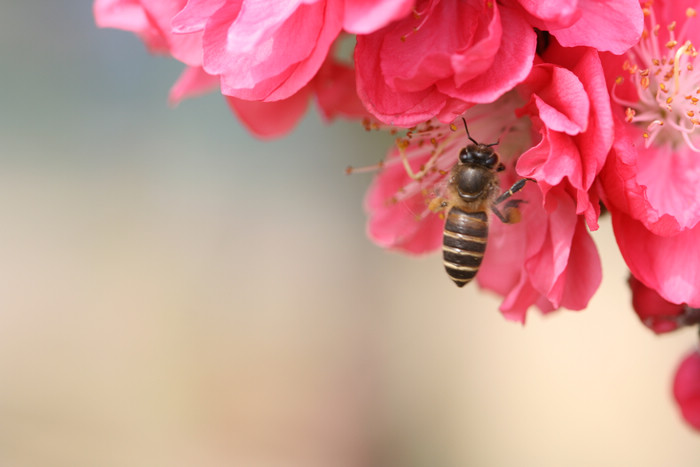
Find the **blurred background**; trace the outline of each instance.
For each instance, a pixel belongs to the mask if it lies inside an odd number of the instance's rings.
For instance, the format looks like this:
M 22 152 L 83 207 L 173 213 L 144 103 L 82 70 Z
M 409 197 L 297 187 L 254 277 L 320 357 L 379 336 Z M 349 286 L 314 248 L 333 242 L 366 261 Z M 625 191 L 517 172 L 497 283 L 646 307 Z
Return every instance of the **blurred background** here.
M 595 235 L 604 263 L 604 284 L 585 312 L 559 312 L 545 318 L 533 311 L 525 327 L 505 321 L 497 310 L 500 300 L 471 286 L 459 291 L 446 277 L 438 256 L 415 259 L 385 252 L 366 239 L 362 200 L 371 175 L 345 176 L 345 166 L 375 163 L 383 156 L 392 138 L 343 121 L 326 126 L 313 111 L 290 137 L 274 142 L 257 142 L 241 128 L 218 94 L 187 101 L 174 110 L 166 105 L 168 89 L 182 70 L 176 61 L 150 56 L 132 33 L 95 28 L 90 1 L 73 2 L 3 2 L 0 6 L 0 465 L 4 467 L 219 466 L 273 467 L 642 466 L 698 466 L 700 436 L 685 427 L 669 394 L 674 367 L 698 339 L 692 330 L 658 338 L 643 328 L 631 310 L 625 270 L 607 220 Z

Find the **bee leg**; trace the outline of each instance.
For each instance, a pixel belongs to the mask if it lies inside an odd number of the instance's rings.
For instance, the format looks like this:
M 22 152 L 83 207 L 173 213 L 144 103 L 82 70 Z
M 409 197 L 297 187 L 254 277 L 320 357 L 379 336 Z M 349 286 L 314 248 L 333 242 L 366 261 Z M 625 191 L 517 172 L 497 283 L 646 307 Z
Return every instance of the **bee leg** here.
M 513 200 L 508 200 L 503 207 L 503 213 L 495 206 L 491 207 L 494 213 L 502 222 L 512 224 L 520 222 L 521 218 L 520 210 L 518 208 L 521 203 L 526 203 L 526 200 L 515 199 Z
M 508 190 L 504 192 L 495 200 L 494 205 L 498 205 L 505 201 L 509 198 L 514 194 L 523 189 L 527 181 L 531 181 L 536 183 L 536 180 L 529 178 L 524 178 L 519 180 L 511 186 Z
M 497 198 L 493 204 L 492 209 L 495 215 L 504 223 L 518 223 L 521 219 L 520 211 L 518 208 L 520 204 L 526 202 L 523 200 L 517 200 L 509 199 L 512 195 L 523 189 L 527 181 L 531 181 L 536 183 L 536 180 L 529 178 L 523 178 L 514 183 L 508 190 L 504 192 Z M 503 207 L 502 206 L 503 212 L 500 211 L 497 206 L 505 201 L 507 201 Z

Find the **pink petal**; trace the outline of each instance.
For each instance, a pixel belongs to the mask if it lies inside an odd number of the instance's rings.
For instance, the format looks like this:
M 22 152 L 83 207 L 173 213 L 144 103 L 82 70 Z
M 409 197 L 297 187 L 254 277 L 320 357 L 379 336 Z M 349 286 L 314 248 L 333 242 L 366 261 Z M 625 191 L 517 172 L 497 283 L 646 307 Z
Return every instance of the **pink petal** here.
M 526 77 L 532 66 L 536 43 L 535 31 L 513 10 L 494 2 L 487 4 L 475 1 L 457 2 L 434 2 L 429 3 L 420 18 L 408 17 L 372 34 L 358 36 L 355 57 L 358 80 L 358 93 L 366 108 L 382 122 L 403 126 L 411 126 L 437 116 L 441 122 L 448 122 L 475 102 L 492 102 Z
M 324 117 L 329 121 L 338 115 L 356 118 L 367 118 L 371 116 L 364 107 L 357 94 L 356 77 L 354 68 L 332 60 L 327 60 L 319 71 L 313 82 L 316 97 L 321 111 Z
M 580 0 L 578 6 L 581 16 L 577 21 L 570 26 L 562 29 L 548 29 L 564 47 L 589 46 L 601 51 L 609 51 L 616 54 L 621 54 L 637 43 L 641 36 L 643 25 L 643 15 L 639 0 Z
M 529 24 L 514 9 L 494 3 L 494 10 L 499 11 L 502 32 L 502 36 L 498 50 L 493 59 L 489 68 L 468 81 L 463 78 L 459 81 L 455 80 L 443 80 L 438 83 L 439 90 L 449 96 L 473 103 L 486 103 L 493 102 L 527 77 L 532 68 L 537 40 L 536 35 Z
M 521 6 L 530 14 L 539 20 L 543 24 L 547 25 L 545 29 L 565 27 L 569 26 L 580 17 L 580 13 L 578 9 L 579 0 L 518 0 Z
M 659 236 L 646 229 L 641 222 L 616 209 L 611 209 L 614 230 L 619 248 L 632 274 L 648 286 L 654 289 L 666 300 L 673 303 L 686 303 L 692 307 L 700 307 L 700 224 L 692 229 L 683 231 L 673 236 Z
M 273 101 L 287 98 L 299 91 L 313 78 L 325 59 L 331 46 L 341 29 L 342 5 L 337 1 L 309 3 L 263 1 L 249 2 L 232 2 L 219 9 L 210 19 L 204 33 L 204 68 L 209 74 L 221 75 L 221 87 L 224 94 L 243 99 Z
M 271 102 L 250 101 L 227 97 L 228 104 L 245 126 L 256 136 L 263 139 L 270 139 L 282 136 L 290 132 L 302 118 L 306 111 L 311 94 L 311 87 L 305 87 L 296 94 L 287 99 Z
M 434 251 L 441 247 L 444 222 L 438 215 L 431 213 L 424 215 L 427 208 L 424 197 L 418 189 L 414 196 L 402 197 L 401 201 L 396 198 L 407 186 L 417 183 L 409 177 L 404 167 L 398 159 L 398 154 L 395 149 L 390 156 L 389 161 L 373 180 L 365 199 L 365 208 L 369 216 L 367 232 L 370 238 L 380 246 L 413 254 L 422 254 Z M 415 171 L 431 156 L 426 151 L 425 155 L 412 158 L 411 164 Z
M 696 350 L 685 356 L 676 371 L 673 384 L 673 394 L 684 418 L 693 428 L 700 431 L 700 353 Z
M 344 30 L 354 34 L 367 34 L 382 28 L 391 22 L 400 19 L 410 13 L 413 7 L 414 0 L 346 0 L 345 5 L 343 25 Z
M 655 234 L 665 236 L 674 235 L 685 229 L 695 228 L 700 218 L 700 200 L 692 193 L 700 176 L 694 167 L 693 160 L 697 155 L 681 147 L 674 151 L 664 147 L 652 147 L 644 149 L 637 146 L 632 142 L 642 137 L 635 134 L 638 130 L 616 118 L 615 123 L 616 139 L 611 153 L 600 176 L 605 193 L 605 200 L 608 205 L 626 213 L 642 222 L 646 228 Z M 668 193 L 668 198 L 664 199 L 665 193 Z M 654 175 L 658 170 L 658 178 Z M 643 185 L 643 180 L 648 186 Z
M 404 92 L 415 92 L 420 91 L 443 79 L 461 85 L 486 71 L 492 64 L 501 44 L 502 30 L 497 7 L 485 8 L 472 2 L 442 2 L 436 2 L 427 19 L 418 30 L 414 30 L 419 21 L 412 17 L 391 26 L 384 32 L 380 51 L 380 63 L 387 85 L 393 89 Z
M 591 191 L 595 178 L 602 169 L 613 142 L 612 115 L 602 66 L 596 51 L 590 48 L 564 49 L 554 42 L 543 56 L 553 64 L 536 65 L 526 81 L 520 86 L 521 94 L 530 96 L 530 102 L 518 112 L 523 115 L 530 114 L 534 125 L 543 138 L 539 143 L 520 157 L 517 168 L 519 174 L 539 180 L 542 191 L 546 194 L 551 187 L 563 183 L 567 190 L 576 201 L 576 213 L 585 215 L 586 221 L 591 229 L 597 228 L 597 220 L 599 213 L 598 196 Z M 552 203 L 548 198 L 546 204 Z
M 579 220 L 572 240 L 566 274 L 560 305 L 570 310 L 581 310 L 585 309 L 602 282 L 602 267 L 597 248 L 582 219 Z
M 208 20 L 215 12 L 225 4 L 226 0 L 188 0 L 186 6 L 172 19 L 172 29 L 175 34 L 186 34 L 203 31 Z
M 380 57 L 376 52 L 381 46 L 383 37 L 377 33 L 357 37 L 357 44 L 355 48 L 355 58 L 357 78 L 357 88 L 358 94 L 364 105 L 374 116 L 384 123 L 407 127 L 428 120 L 440 112 L 445 105 L 446 97 L 437 91 L 434 86 L 419 92 L 398 92 L 388 86 L 382 72 Z
M 562 193 L 557 197 L 558 201 L 555 210 L 547 214 L 543 222 L 539 224 L 539 228 L 543 230 L 544 236 L 543 241 L 529 242 L 526 254 L 525 268 L 535 289 L 539 291 L 541 295 L 545 296 L 555 309 L 560 307 L 564 284 L 558 280 L 567 269 L 573 236 L 576 228 L 578 217 L 575 212 L 573 201 L 567 195 Z
M 698 196 L 698 186 L 700 186 L 700 166 L 698 162 L 698 155 L 685 145 L 673 148 L 668 145 L 660 146 L 638 147 L 638 165 L 637 181 L 640 185 L 646 187 L 645 195 L 650 204 L 657 210 L 672 215 L 678 222 L 681 228 L 693 228 L 700 220 L 700 196 Z
M 681 304 L 674 304 L 665 300 L 654 290 L 648 287 L 640 281 L 635 276 L 630 276 L 628 281 L 632 294 L 632 302 L 635 312 L 643 324 L 658 334 L 666 333 L 678 329 L 678 318 L 682 316 L 686 307 Z
M 506 296 L 500 308 L 506 318 L 524 323 L 528 308 L 535 304 L 545 313 L 562 306 L 572 309 L 584 309 L 599 286 L 602 276 L 599 256 L 582 219 L 575 214 L 573 201 L 559 188 L 556 209 L 551 213 L 546 212 L 541 205 L 541 197 L 535 188 L 529 191 L 524 190 L 517 196 L 528 201 L 521 208 L 523 219 L 519 224 L 503 224 L 496 220 L 492 223 L 488 247 L 477 279 L 480 285 Z
M 164 33 L 149 17 L 140 0 L 96 0 L 94 4 L 94 15 L 98 26 L 121 29 L 133 32 L 141 38 L 152 52 L 165 53 L 169 52 L 169 45 Z
M 587 130 L 590 101 L 581 81 L 573 72 L 562 67 L 549 64 L 542 64 L 534 67 L 531 74 L 523 85 L 532 95 L 532 103 L 537 109 L 537 113 L 548 129 L 573 135 L 581 133 Z
M 184 99 L 201 95 L 217 89 L 219 84 L 219 78 L 208 74 L 200 67 L 187 67 L 178 80 L 171 88 L 168 101 L 170 105 L 177 105 L 180 101 Z

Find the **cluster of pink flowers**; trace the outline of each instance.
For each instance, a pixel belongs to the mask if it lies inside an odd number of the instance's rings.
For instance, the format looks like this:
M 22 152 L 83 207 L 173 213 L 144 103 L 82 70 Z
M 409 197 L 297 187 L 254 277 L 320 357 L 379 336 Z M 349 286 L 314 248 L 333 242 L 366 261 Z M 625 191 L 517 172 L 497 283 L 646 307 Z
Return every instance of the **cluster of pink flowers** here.
M 441 247 L 444 219 L 431 208 L 467 139 L 457 120 L 465 116 L 472 135 L 481 142 L 494 142 L 504 166 L 500 182 L 504 186 L 523 176 L 537 181 L 520 191 L 522 222 L 512 225 L 493 221 L 488 246 L 476 282 L 504 297 L 500 310 L 508 319 L 523 322 L 533 304 L 543 311 L 585 308 L 602 280 L 601 262 L 590 232 L 597 229 L 602 206 L 610 213 L 619 248 L 631 272 L 635 309 L 654 332 L 664 332 L 698 322 L 691 318 L 700 306 L 700 132 L 700 68 L 693 67 L 700 36 L 699 0 L 566 0 L 545 2 L 525 0 L 95 0 L 95 15 L 99 26 L 122 28 L 138 34 L 153 52 L 168 53 L 188 66 L 171 91 L 172 102 L 218 88 L 242 123 L 259 137 L 278 137 L 292 130 L 313 99 L 326 119 L 340 115 L 361 121 L 369 128 L 409 129 L 387 156 L 370 187 L 366 201 L 369 235 L 380 246 L 413 254 L 432 252 Z M 700 430 L 700 353 L 694 352 L 683 362 L 675 382 L 675 394 L 687 420 Z

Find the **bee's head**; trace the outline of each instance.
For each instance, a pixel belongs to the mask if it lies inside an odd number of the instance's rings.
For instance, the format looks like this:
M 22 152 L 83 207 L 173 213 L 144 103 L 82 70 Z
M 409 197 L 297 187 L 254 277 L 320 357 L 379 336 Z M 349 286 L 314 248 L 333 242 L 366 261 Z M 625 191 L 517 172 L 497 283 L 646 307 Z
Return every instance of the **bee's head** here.
M 475 143 L 462 148 L 459 154 L 459 163 L 482 166 L 488 169 L 493 169 L 499 162 L 499 158 L 492 147 L 497 143 L 488 144 L 490 145 Z
M 472 143 L 461 149 L 459 156 L 460 163 L 465 164 L 481 166 L 491 170 L 499 164 L 499 158 L 492 147 L 499 143 L 498 142 L 487 144 L 479 143 L 470 136 L 466 121 L 464 118 L 462 118 L 468 138 Z

